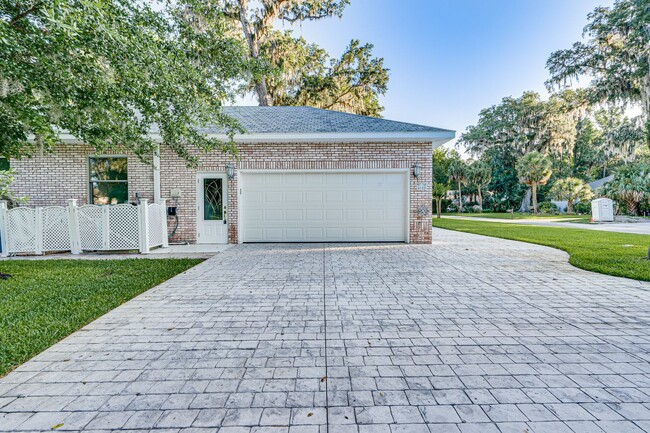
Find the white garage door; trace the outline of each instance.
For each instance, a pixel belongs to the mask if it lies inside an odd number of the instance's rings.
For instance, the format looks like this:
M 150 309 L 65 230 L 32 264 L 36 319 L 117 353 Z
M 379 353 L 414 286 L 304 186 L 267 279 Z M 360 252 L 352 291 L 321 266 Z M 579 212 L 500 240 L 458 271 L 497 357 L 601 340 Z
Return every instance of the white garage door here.
M 303 172 L 245 172 L 240 174 L 241 190 L 241 230 L 243 242 L 395 241 L 407 241 L 407 206 L 408 173 L 403 171 L 367 171 L 361 172 L 307 171 Z

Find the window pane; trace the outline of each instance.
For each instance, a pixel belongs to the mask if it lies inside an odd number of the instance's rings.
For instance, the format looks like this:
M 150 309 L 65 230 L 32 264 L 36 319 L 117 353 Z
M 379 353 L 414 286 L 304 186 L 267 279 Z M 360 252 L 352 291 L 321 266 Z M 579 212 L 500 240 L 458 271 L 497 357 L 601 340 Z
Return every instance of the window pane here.
M 91 182 L 92 196 L 92 200 L 93 204 L 100 205 L 128 203 L 128 183 L 124 182 Z
M 204 179 L 204 220 L 222 220 L 223 218 L 222 185 L 222 181 L 221 177 L 216 179 Z
M 6 158 L 1 158 L 0 156 L 0 169 L 1 171 L 5 171 L 10 169 L 10 163 L 8 159 Z
M 123 157 L 109 157 L 105 158 L 90 158 L 90 180 L 121 180 L 126 181 L 128 177 L 127 174 L 127 158 Z

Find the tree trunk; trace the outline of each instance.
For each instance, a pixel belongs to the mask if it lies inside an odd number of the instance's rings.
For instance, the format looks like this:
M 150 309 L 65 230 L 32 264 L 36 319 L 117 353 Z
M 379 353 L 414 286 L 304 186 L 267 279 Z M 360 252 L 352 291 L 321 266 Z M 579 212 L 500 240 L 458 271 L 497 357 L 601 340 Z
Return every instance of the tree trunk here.
M 255 88 L 258 98 L 258 102 L 260 106 L 273 106 L 273 101 L 268 91 L 266 81 L 264 77 L 261 77 L 259 82 L 255 83 Z
M 573 213 L 573 201 L 574 200 L 571 199 L 567 200 L 567 213 Z
M 537 183 L 532 183 L 532 191 L 533 209 L 533 213 L 536 215 L 538 213 L 537 204 Z
M 442 200 L 441 198 L 437 198 L 436 201 L 437 214 L 437 218 L 441 218 L 441 206 Z
M 478 203 L 480 210 L 480 212 L 483 212 L 483 205 L 481 188 L 482 187 L 478 186 Z
M 526 192 L 523 198 L 522 198 L 520 207 L 519 212 L 524 213 L 529 212 L 530 210 L 531 194 L 531 188 L 529 187 L 526 191 Z
M 259 59 L 259 47 L 260 43 L 257 36 L 253 31 L 246 14 L 247 8 L 247 0 L 239 0 L 239 18 L 242 28 L 249 50 L 251 57 L 256 60 Z M 266 81 L 264 77 L 260 77 L 259 80 L 254 83 L 255 91 L 258 98 L 258 102 L 260 106 L 269 106 L 273 105 L 272 99 L 268 92 L 268 89 Z
M 459 201 L 459 212 L 461 212 L 462 214 L 463 208 L 462 199 L 461 182 L 458 182 Z

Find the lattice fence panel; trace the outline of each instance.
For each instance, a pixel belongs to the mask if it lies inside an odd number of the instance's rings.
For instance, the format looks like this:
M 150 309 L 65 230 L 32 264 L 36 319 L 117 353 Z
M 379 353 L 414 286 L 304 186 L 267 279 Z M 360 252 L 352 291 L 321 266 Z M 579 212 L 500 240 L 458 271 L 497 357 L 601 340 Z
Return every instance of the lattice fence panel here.
M 159 246 L 163 244 L 163 225 L 166 221 L 163 221 L 163 206 L 154 202 L 153 204 L 148 205 L 148 229 L 149 245 L 150 247 Z
M 138 207 L 131 205 L 126 204 L 122 205 L 109 206 L 109 249 L 113 250 L 132 249 L 138 249 L 139 247 Z
M 36 212 L 34 208 L 21 207 L 7 210 L 8 249 L 10 253 L 36 252 Z
M 43 208 L 42 215 L 43 247 L 43 251 L 63 251 L 71 249 L 69 222 L 68 212 L 66 208 L 57 206 Z
M 103 236 L 102 213 L 102 208 L 95 205 L 85 205 L 78 208 L 78 215 L 79 233 L 81 248 L 83 250 L 101 250 L 103 247 Z

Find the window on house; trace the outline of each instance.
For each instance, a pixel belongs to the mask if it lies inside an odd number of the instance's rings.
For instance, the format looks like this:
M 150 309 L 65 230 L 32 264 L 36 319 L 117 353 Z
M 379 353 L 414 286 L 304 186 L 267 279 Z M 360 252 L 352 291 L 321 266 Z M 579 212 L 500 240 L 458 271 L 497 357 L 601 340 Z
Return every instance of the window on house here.
M 0 171 L 5 171 L 10 169 L 10 163 L 9 159 L 1 157 L 0 158 Z
M 89 160 L 89 177 L 90 181 L 89 190 L 89 201 L 93 204 L 101 205 L 127 203 L 128 199 L 127 157 L 91 157 Z

